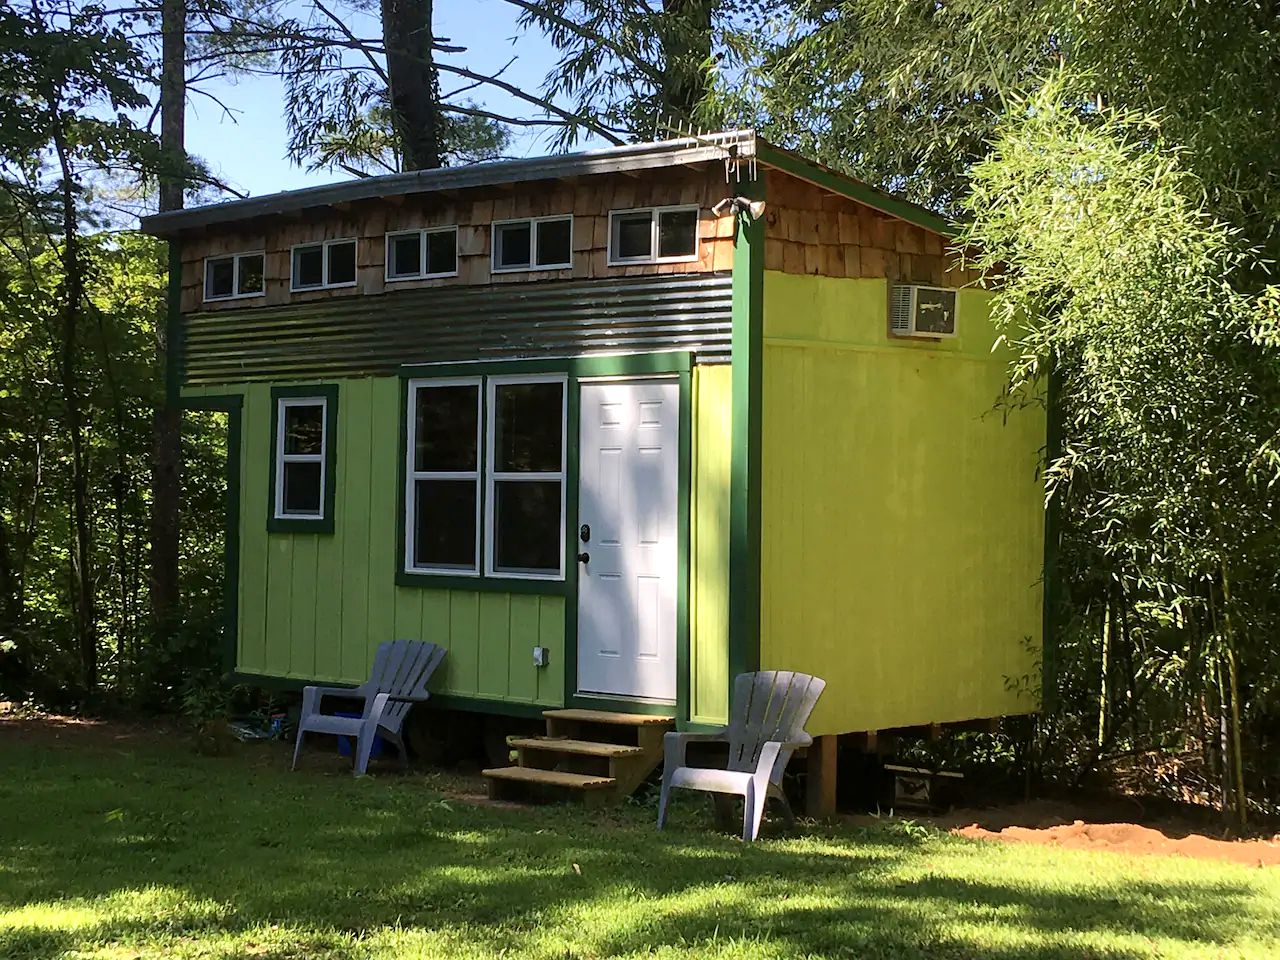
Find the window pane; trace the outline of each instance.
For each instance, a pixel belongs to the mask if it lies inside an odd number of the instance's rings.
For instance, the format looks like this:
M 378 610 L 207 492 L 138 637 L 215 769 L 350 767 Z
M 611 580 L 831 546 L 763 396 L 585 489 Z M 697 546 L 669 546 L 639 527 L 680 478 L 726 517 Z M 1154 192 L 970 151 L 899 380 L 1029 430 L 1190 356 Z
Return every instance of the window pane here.
M 697 252 L 698 212 L 693 210 L 663 212 L 659 214 L 659 257 L 691 256 Z
M 390 244 L 391 260 L 389 276 L 394 277 L 405 277 L 418 276 L 420 269 L 421 238 L 419 233 L 392 237 Z
M 334 284 L 353 283 L 356 278 L 356 246 L 354 241 L 331 244 L 327 248 L 327 254 L 329 263 L 328 284 Z
M 306 246 L 294 249 L 292 273 L 294 288 L 323 286 L 323 248 L 319 245 Z
M 233 294 L 234 263 L 232 257 L 206 261 L 206 275 L 205 298 L 229 297 Z
M 521 267 L 531 265 L 531 231 L 529 222 L 501 225 L 496 228 L 496 241 L 498 246 L 497 263 L 499 267 Z
M 445 566 L 470 570 L 476 568 L 476 483 L 472 480 L 442 480 L 420 479 L 415 481 L 415 529 L 413 533 L 413 565 Z
M 571 262 L 571 220 L 566 218 L 541 222 L 537 225 L 538 236 L 537 243 L 537 265 L 565 264 Z
M 560 513 L 561 486 L 558 481 L 496 481 L 494 489 L 494 571 L 559 573 L 562 532 Z
M 478 411 L 478 385 L 456 385 L 418 389 L 416 403 L 414 471 L 470 471 L 478 469 L 477 448 Z
M 284 478 L 283 503 L 283 513 L 288 514 L 321 515 L 321 463 L 317 461 L 310 462 L 286 462 L 282 465 Z
M 238 258 L 239 270 L 237 294 L 248 294 L 261 293 L 264 288 L 264 258 L 262 254 L 244 255 Z
M 652 214 L 646 213 L 628 214 L 615 217 L 614 224 L 615 238 L 614 259 L 651 258 L 651 232 Z
M 323 445 L 323 406 L 319 404 L 308 404 L 304 405 L 288 405 L 283 408 L 284 422 L 284 454 L 321 454 Z
M 498 472 L 557 472 L 561 470 L 562 423 L 563 409 L 563 384 L 558 382 L 501 384 L 495 387 L 495 457 L 494 470 Z
M 454 273 L 457 269 L 456 250 L 456 244 L 457 235 L 455 230 L 447 230 L 427 234 L 427 273 L 432 274 Z
M 920 289 L 917 293 L 917 307 L 916 328 L 918 332 L 950 334 L 955 332 L 956 302 L 955 290 L 940 290 Z

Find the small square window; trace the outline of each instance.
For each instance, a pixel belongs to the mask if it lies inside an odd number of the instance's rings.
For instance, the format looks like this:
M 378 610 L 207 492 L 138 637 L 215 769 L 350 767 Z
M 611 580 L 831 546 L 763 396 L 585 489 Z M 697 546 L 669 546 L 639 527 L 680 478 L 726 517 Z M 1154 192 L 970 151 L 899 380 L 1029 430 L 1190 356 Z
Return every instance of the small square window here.
M 571 264 L 571 244 L 572 222 L 569 217 L 535 222 L 536 238 L 536 264 L 540 267 L 558 267 Z
M 608 262 L 613 265 L 693 261 L 698 258 L 699 207 L 690 206 L 661 207 L 611 212 Z
M 235 291 L 234 282 L 235 262 L 233 257 L 206 260 L 205 300 L 233 297 Z
M 297 246 L 293 248 L 292 259 L 291 289 L 295 291 L 354 285 L 356 281 L 356 241 L 351 238 Z
M 623 214 L 615 217 L 615 241 L 612 260 L 649 260 L 652 256 L 652 215 L 649 211 L 643 213 Z
M 323 244 L 308 246 L 295 248 L 293 252 L 292 279 L 292 288 L 296 290 L 324 287 L 324 267 Z
M 205 301 L 259 296 L 263 294 L 265 288 L 264 265 L 264 254 L 260 252 L 237 254 L 207 259 L 205 263 L 204 297 Z
M 426 275 L 449 275 L 457 273 L 457 231 L 455 227 L 442 230 L 435 230 L 426 232 Z
M 500 269 L 519 269 L 528 268 L 531 263 L 532 237 L 532 226 L 529 221 L 502 224 L 495 227 L 495 266 Z
M 698 235 L 698 211 L 691 209 L 660 211 L 658 215 L 658 259 L 681 258 L 696 256 Z
M 387 279 L 396 279 L 416 277 L 421 274 L 422 235 L 418 230 L 411 233 L 393 235 L 388 238 L 388 264 Z
M 352 284 L 356 281 L 356 245 L 355 240 L 326 244 L 327 272 L 325 283 L 330 286 Z
M 493 270 L 504 271 L 539 269 L 562 269 L 572 265 L 572 216 L 558 216 L 495 223 L 493 227 Z

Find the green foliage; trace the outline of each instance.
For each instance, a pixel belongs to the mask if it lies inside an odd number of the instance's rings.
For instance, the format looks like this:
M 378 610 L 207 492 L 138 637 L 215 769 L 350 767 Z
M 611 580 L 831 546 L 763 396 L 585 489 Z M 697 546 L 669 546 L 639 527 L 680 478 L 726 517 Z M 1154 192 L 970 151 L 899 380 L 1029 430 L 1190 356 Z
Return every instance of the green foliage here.
M 1207 214 L 1199 181 L 1186 171 L 1155 118 L 1104 110 L 1083 118 L 1073 107 L 1064 83 L 1054 79 L 997 127 L 991 156 L 971 169 L 970 224 L 961 241 L 987 275 L 1000 278 L 994 316 L 1015 356 L 1011 368 L 1011 401 L 1019 402 L 1051 372 L 1058 378 L 1055 415 L 1064 441 L 1047 468 L 1047 498 L 1064 523 L 1062 564 L 1069 629 L 1088 631 L 1105 608 L 1105 642 L 1125 651 L 1126 695 L 1153 690 L 1188 709 L 1204 698 L 1228 719 L 1237 707 L 1246 731 L 1276 715 L 1280 660 L 1269 638 L 1280 624 L 1280 606 L 1272 599 L 1280 552 L 1275 526 L 1278 475 L 1273 456 L 1280 396 L 1280 354 L 1271 292 L 1263 299 L 1241 291 L 1239 281 L 1253 266 L 1237 232 Z M 1260 763 L 1259 743 L 1245 734 L 1251 756 Z M 1238 691 L 1229 675 L 1238 663 L 1242 679 Z M 1265 776 L 1258 768 L 1251 779 L 1258 788 Z

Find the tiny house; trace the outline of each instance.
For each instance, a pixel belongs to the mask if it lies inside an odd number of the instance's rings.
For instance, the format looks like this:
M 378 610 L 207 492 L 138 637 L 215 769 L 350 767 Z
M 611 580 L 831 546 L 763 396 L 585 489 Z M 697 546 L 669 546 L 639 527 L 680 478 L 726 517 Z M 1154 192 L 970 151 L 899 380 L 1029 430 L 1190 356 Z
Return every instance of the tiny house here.
M 674 141 L 384 176 L 150 216 L 143 229 L 171 242 L 171 390 L 188 405 L 229 411 L 228 656 L 240 676 L 299 682 L 361 682 L 379 641 L 424 638 L 448 647 L 432 702 L 451 709 L 515 717 L 563 707 L 667 718 L 683 729 L 725 722 L 732 676 L 753 668 L 804 670 L 828 681 L 809 728 L 833 747 L 836 735 L 972 721 L 1037 710 L 1044 527 L 1038 468 L 1046 433 L 1043 409 L 997 410 L 1008 358 L 997 345 L 985 294 L 948 254 L 946 221 L 766 142 L 750 130 Z

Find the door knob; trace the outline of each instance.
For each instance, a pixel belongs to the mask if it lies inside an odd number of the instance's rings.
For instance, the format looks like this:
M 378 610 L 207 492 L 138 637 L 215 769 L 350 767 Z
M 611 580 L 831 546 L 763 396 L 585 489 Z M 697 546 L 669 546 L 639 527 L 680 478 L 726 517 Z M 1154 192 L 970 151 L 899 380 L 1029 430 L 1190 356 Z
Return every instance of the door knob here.
M 577 554 L 577 560 L 582 563 L 588 563 L 590 559 L 590 554 L 585 551 Z

